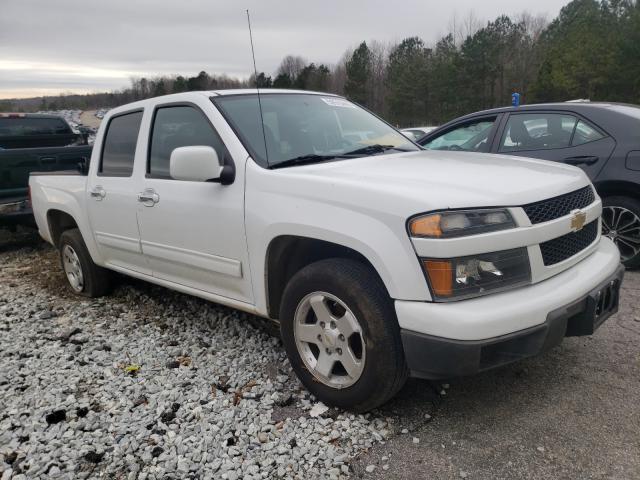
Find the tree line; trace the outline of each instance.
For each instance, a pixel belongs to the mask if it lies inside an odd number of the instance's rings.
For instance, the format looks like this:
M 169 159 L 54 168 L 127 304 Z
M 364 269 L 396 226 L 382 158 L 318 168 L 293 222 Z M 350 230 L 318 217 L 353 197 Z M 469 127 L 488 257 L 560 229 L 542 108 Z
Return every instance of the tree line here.
M 525 13 L 515 17 L 503 15 L 482 25 L 472 14 L 463 19 L 453 18 L 447 34 L 431 45 L 418 37 L 409 37 L 391 45 L 376 41 L 363 42 L 346 52 L 335 65 L 311 62 L 301 56 L 287 55 L 272 75 L 262 72 L 247 79 L 238 79 L 223 75 L 211 75 L 204 71 L 193 77 L 176 76 L 132 79 L 130 87 L 116 92 L 85 95 L 66 95 L 25 100 L 0 102 L 0 110 L 51 110 L 69 108 L 85 109 L 114 106 L 149 97 L 184 91 L 252 87 L 316 90 L 342 94 L 368 108 L 399 126 L 436 125 L 466 113 L 509 104 L 512 92 L 520 92 L 524 103 L 562 101 L 579 98 L 634 103 L 640 103 L 640 2 L 636 0 L 573 0 L 551 21 Z

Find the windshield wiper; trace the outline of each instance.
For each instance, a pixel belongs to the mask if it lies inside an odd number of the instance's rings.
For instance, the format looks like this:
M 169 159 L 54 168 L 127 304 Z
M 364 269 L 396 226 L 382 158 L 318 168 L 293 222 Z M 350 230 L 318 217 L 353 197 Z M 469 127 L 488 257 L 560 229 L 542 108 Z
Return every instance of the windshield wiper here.
M 384 152 L 388 150 L 395 150 L 403 152 L 407 152 L 411 150 L 402 149 L 391 145 L 372 144 L 346 153 L 343 155 L 354 155 L 376 153 L 380 153 Z
M 395 150 L 403 152 L 407 152 L 411 150 L 402 149 L 391 145 L 372 144 L 352 151 L 339 154 L 324 155 L 318 154 L 308 154 L 295 157 L 272 165 L 268 168 L 272 169 L 309 164 L 318 163 L 339 158 L 343 159 L 357 157 L 355 156 L 377 153 L 381 153 L 388 150 Z
M 310 154 L 295 157 L 269 166 L 270 169 L 282 168 L 284 167 L 301 165 L 317 163 L 330 160 L 340 157 L 342 155 L 328 155 Z

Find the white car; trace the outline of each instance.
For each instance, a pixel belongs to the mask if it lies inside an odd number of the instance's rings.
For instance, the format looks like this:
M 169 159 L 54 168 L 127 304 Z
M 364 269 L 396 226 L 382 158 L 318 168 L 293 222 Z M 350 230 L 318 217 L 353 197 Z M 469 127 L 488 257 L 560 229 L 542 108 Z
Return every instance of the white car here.
M 140 101 L 110 110 L 99 130 L 87 175 L 32 174 L 30 181 L 33 208 L 41 237 L 57 247 L 70 288 L 77 294 L 92 297 L 108 293 L 112 270 L 278 321 L 290 363 L 305 386 L 322 402 L 365 412 L 385 402 L 400 389 L 408 375 L 434 379 L 471 374 L 539 353 L 562 341 L 566 335 L 589 335 L 616 310 L 623 271 L 615 244 L 600 235 L 601 202 L 585 174 L 578 168 L 545 161 L 489 155 L 422 150 L 384 122 L 342 97 L 326 94 L 280 90 L 229 90 L 183 93 Z
M 425 127 L 415 127 L 407 128 L 400 130 L 406 137 L 413 141 L 414 141 L 422 137 L 428 133 L 439 127 L 435 126 L 427 126 Z

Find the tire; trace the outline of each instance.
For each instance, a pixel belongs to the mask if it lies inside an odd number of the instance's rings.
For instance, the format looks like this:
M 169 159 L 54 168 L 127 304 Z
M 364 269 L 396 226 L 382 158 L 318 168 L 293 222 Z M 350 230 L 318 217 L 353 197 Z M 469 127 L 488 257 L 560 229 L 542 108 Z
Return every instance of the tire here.
M 620 196 L 612 196 L 603 198 L 602 230 L 604 234 L 614 241 L 620 250 L 622 263 L 628 268 L 636 268 L 640 267 L 640 201 L 630 197 Z
M 109 292 L 111 284 L 111 279 L 110 272 L 94 263 L 78 229 L 71 229 L 63 232 L 60 238 L 59 245 L 59 249 L 62 268 L 70 288 L 73 293 L 84 296 L 93 298 L 102 296 Z
M 291 278 L 284 291 L 280 310 L 281 336 L 291 364 L 298 377 L 309 391 L 324 403 L 358 412 L 368 411 L 385 403 L 401 389 L 408 375 L 398 324 L 393 303 L 376 272 L 364 264 L 355 260 L 334 258 L 319 261 L 304 267 Z M 328 376 L 319 373 L 328 362 L 333 365 Z M 324 328 L 320 326 L 322 319 L 326 320 Z M 312 340 L 306 343 L 303 338 Z

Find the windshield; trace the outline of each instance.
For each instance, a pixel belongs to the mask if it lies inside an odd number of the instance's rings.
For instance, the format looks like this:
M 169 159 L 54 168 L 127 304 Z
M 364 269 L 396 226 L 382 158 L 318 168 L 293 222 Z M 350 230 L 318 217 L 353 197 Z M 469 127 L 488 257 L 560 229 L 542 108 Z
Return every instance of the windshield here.
M 264 133 L 260 125 L 260 115 L 257 94 L 219 96 L 212 99 L 235 130 L 254 159 L 265 168 L 296 159 L 315 158 L 319 160 L 344 156 L 361 156 L 402 150 L 407 151 L 420 150 L 417 146 L 390 126 L 372 114 L 343 98 L 309 94 L 285 94 L 261 93 L 260 98 L 263 113 Z M 367 150 L 357 151 L 369 146 L 378 146 Z

